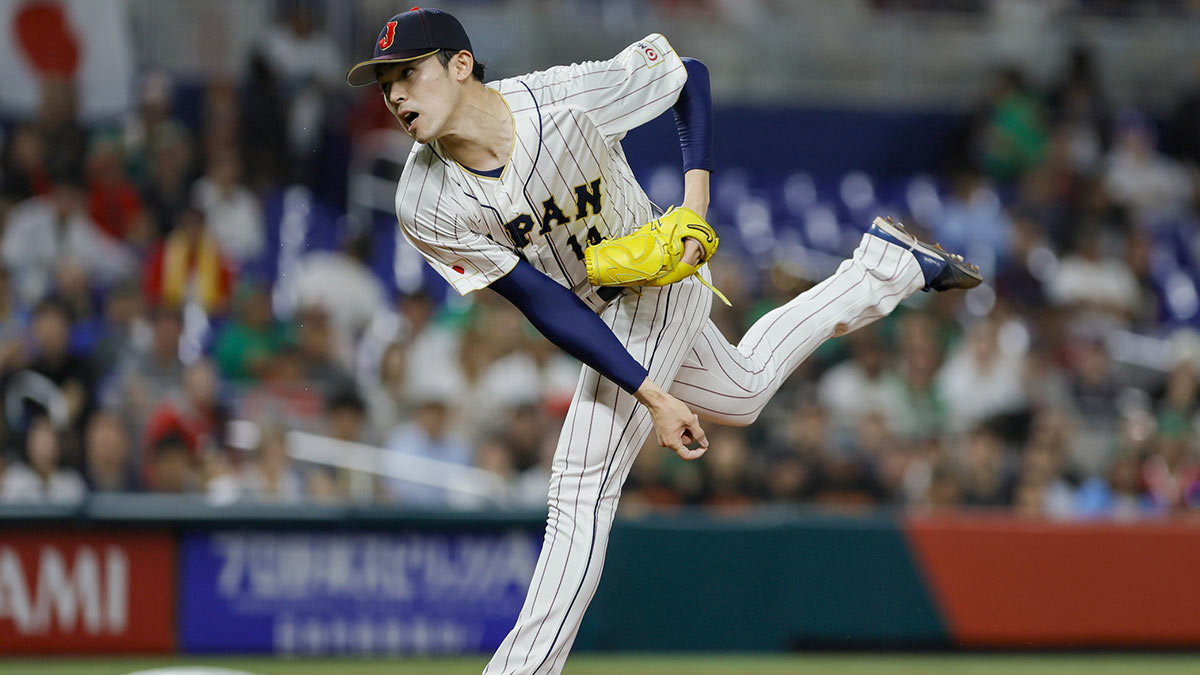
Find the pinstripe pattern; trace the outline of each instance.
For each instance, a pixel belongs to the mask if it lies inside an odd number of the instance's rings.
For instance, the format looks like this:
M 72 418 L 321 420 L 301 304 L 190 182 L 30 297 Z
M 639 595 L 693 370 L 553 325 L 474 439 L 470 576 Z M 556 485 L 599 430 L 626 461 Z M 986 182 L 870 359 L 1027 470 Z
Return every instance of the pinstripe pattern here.
M 589 86 L 599 82 L 599 86 L 590 86 L 586 89 L 571 92 L 555 98 L 559 102 L 564 102 L 576 97 L 600 93 L 611 87 L 611 83 L 603 82 L 605 78 L 610 77 L 615 73 L 621 73 L 626 70 L 623 64 L 617 67 L 595 70 L 578 75 L 573 85 L 577 87 L 584 86 L 585 80 Z M 555 78 L 532 87 L 532 91 L 538 92 L 552 86 L 559 86 L 564 78 Z M 554 76 L 559 74 L 559 68 L 565 69 L 569 67 L 561 66 L 545 71 L 547 75 Z M 514 108 L 514 113 L 527 111 L 534 106 L 529 106 L 524 108 Z
M 539 226 L 538 231 L 542 232 L 545 228 L 545 219 L 538 209 L 538 203 L 530 196 L 529 187 L 530 182 L 535 176 L 539 177 L 543 190 L 543 194 L 553 194 L 552 190 L 540 177 L 538 162 L 540 158 L 544 144 L 544 120 L 541 114 L 541 107 L 529 86 L 523 82 L 519 82 L 533 102 L 534 112 L 533 117 L 537 124 L 536 149 L 532 154 L 527 150 L 525 136 L 518 135 L 516 140 L 520 142 L 521 147 L 530 159 L 531 169 L 522 186 L 522 193 L 533 217 Z M 573 279 L 571 271 L 563 261 L 563 257 L 559 252 L 560 248 L 555 241 L 548 247 L 554 260 L 563 277 L 564 285 L 571 289 L 575 287 L 580 283 Z

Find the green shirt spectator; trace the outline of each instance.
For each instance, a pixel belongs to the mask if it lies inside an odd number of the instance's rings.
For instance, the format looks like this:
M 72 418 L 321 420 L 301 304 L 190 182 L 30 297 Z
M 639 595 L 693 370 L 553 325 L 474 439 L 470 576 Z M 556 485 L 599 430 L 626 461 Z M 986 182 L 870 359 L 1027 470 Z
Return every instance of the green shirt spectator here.
M 270 295 L 265 285 L 249 282 L 240 286 L 235 296 L 235 317 L 219 331 L 215 346 L 215 359 L 222 377 L 243 381 L 261 379 L 274 354 L 293 341 L 292 332 L 288 325 L 273 318 Z

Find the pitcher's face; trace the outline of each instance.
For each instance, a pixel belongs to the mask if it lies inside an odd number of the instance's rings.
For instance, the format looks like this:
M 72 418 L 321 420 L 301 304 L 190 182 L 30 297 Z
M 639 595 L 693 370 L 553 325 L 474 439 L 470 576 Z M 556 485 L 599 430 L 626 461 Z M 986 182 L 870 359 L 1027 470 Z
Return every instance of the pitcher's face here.
M 400 123 L 402 129 L 419 143 L 428 143 L 441 137 L 447 133 L 451 117 L 461 97 L 463 84 L 453 76 L 453 70 L 442 65 L 439 57 L 435 54 L 419 60 L 388 66 L 381 70 L 378 80 L 387 106 Z

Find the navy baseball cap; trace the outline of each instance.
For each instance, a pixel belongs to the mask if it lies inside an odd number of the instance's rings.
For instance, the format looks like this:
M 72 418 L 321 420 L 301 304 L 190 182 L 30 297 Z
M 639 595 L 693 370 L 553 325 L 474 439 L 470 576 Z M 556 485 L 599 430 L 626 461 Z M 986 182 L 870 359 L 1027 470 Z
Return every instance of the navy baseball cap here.
M 408 11 L 393 16 L 384 26 L 375 45 L 373 58 L 356 64 L 347 74 L 347 82 L 352 86 L 362 86 L 376 83 L 375 66 L 382 64 L 389 64 L 415 60 L 431 55 L 443 49 L 473 51 L 470 41 L 461 23 L 449 13 L 436 9 L 414 7 Z

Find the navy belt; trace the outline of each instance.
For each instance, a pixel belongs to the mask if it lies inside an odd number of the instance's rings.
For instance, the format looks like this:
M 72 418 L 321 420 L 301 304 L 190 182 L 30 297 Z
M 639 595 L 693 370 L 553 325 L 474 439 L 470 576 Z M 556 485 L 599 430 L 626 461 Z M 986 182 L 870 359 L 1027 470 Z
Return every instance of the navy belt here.
M 610 302 L 626 290 L 624 287 L 606 286 L 597 288 L 596 294 L 606 302 Z

